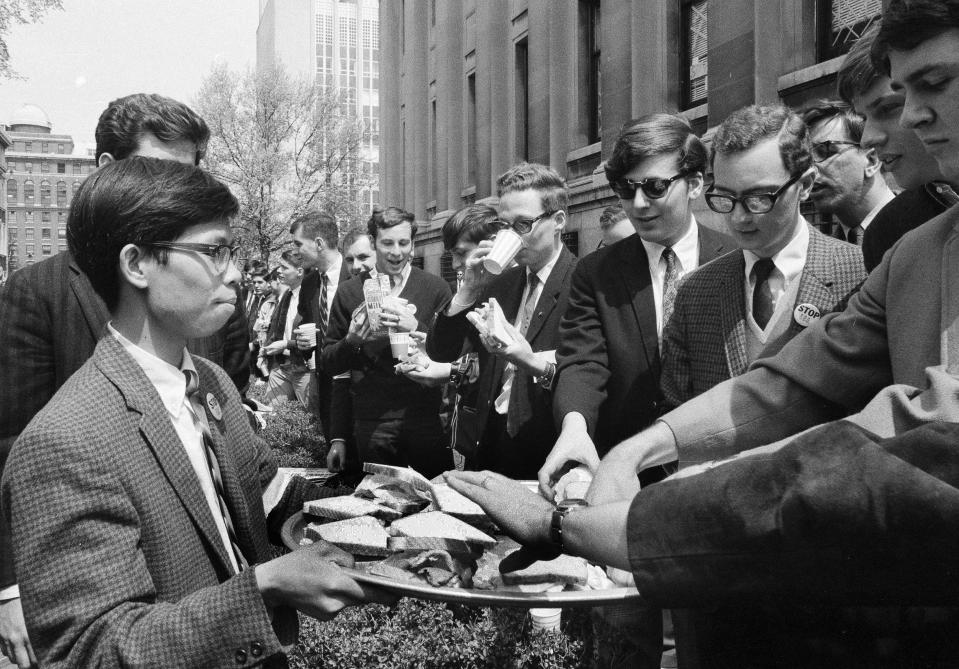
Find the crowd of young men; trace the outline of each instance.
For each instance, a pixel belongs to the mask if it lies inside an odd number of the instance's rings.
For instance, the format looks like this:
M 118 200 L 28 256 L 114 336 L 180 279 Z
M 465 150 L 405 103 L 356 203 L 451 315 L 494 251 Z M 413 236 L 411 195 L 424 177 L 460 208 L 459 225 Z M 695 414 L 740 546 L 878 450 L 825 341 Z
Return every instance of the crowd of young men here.
M 472 204 L 449 219 L 442 234 L 458 277 L 453 287 L 411 265 L 417 226 L 414 215 L 395 207 L 375 210 L 366 227 L 340 237 L 335 219 L 318 211 L 296 218 L 276 269 L 251 264 L 250 292 L 244 295 L 230 223 L 239 206 L 227 188 L 198 167 L 210 131 L 184 104 L 140 94 L 112 102 L 97 124 L 98 165 L 72 201 L 67 252 L 13 274 L 0 295 L 0 358 L 7 380 L 1 410 L 0 640 L 5 654 L 20 665 L 284 666 L 283 649 L 296 638 L 296 610 L 327 618 L 345 606 L 390 599 L 341 572 L 351 558 L 324 544 L 273 559 L 267 533 L 310 496 L 330 494 L 299 479 L 284 485 L 268 452 L 254 436 L 241 404 L 249 375 L 266 374 L 267 396 L 294 396 L 320 420 L 334 470 L 365 460 L 412 466 L 430 477 L 453 468 L 452 444 L 470 471 L 448 475 L 452 486 L 480 502 L 508 533 L 543 552 L 564 549 L 631 572 L 649 603 L 675 609 L 680 666 L 955 666 L 959 653 L 953 630 L 959 586 L 951 567 L 959 515 L 954 438 L 958 325 L 955 187 L 959 176 L 959 1 L 893 0 L 880 27 L 866 35 L 839 70 L 841 97 L 797 113 L 781 105 L 755 105 L 734 112 L 718 126 L 709 151 L 681 117 L 656 113 L 625 124 L 606 163 L 607 179 L 636 235 L 616 232 L 618 212 L 608 212 L 609 242 L 578 261 L 561 242 L 570 208 L 566 183 L 553 168 L 523 162 L 499 176 L 497 208 Z M 576 461 L 595 471 L 587 509 L 555 509 L 551 498 L 557 478 Z M 633 609 L 634 666 L 659 666 L 661 638 L 658 610 Z M 508 227 L 524 241 L 514 266 L 494 276 L 484 267 L 495 233 Z M 479 334 L 466 314 L 493 297 L 501 306 L 512 345 Z M 413 333 L 422 350 L 407 364 L 395 365 L 386 331 Z M 389 279 L 389 297 L 375 325 L 365 309 L 364 282 Z M 799 212 L 805 199 L 839 219 L 835 239 L 812 227 Z M 701 197 L 725 224 L 725 235 L 696 222 L 692 207 Z M 444 428 L 441 409 L 445 385 L 452 387 L 454 420 Z M 539 497 L 506 478 L 539 478 Z M 894 198 L 882 167 L 906 190 Z

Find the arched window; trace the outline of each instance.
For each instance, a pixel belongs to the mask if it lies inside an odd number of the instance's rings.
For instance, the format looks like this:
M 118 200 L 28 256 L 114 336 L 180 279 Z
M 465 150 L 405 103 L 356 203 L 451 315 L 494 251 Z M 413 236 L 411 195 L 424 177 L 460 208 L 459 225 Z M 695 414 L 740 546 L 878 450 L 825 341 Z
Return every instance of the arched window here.
M 7 179 L 7 198 L 8 202 L 12 203 L 16 202 L 18 195 L 18 185 L 16 180 L 12 179 Z
M 46 205 L 50 204 L 52 191 L 51 190 L 51 185 L 49 181 L 43 180 L 40 185 L 40 192 L 41 204 Z
M 62 181 L 58 181 L 56 190 L 57 204 L 59 206 L 66 206 L 68 197 L 68 191 L 66 182 Z
M 23 186 L 24 196 L 24 200 L 25 204 L 31 205 L 34 203 L 35 193 L 35 186 L 32 180 L 25 181 Z

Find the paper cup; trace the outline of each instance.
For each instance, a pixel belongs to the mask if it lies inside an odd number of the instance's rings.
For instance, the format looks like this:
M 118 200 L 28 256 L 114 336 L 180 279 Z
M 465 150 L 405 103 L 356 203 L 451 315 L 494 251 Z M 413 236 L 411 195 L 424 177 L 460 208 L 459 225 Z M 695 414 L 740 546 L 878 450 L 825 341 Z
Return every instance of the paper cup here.
M 315 323 L 304 323 L 295 328 L 294 333 L 297 335 L 303 335 L 311 338 L 314 346 L 316 345 L 316 334 L 317 328 Z
M 499 231 L 496 235 L 490 252 L 483 260 L 483 265 L 489 273 L 497 275 L 503 272 L 510 264 L 523 246 L 521 236 L 511 229 L 507 228 Z
M 539 630 L 558 631 L 560 628 L 562 609 L 530 608 L 530 613 L 531 621 L 533 630 Z
M 404 361 L 408 359 L 409 355 L 410 342 L 411 340 L 408 332 L 395 332 L 389 334 L 390 346 L 393 358 L 399 361 Z

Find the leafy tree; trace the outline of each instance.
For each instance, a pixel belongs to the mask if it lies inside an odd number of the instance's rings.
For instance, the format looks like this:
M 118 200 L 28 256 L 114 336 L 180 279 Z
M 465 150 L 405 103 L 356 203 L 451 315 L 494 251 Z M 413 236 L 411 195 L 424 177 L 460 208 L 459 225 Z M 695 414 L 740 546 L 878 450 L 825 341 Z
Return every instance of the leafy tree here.
M 230 185 L 242 205 L 237 234 L 238 240 L 253 256 L 268 260 L 272 254 L 288 245 L 290 224 L 301 213 L 316 208 L 330 213 L 344 226 L 365 216 L 358 204 L 359 191 L 367 185 L 360 174 L 360 151 L 366 131 L 365 124 L 350 115 L 349 109 L 335 92 L 290 75 L 282 66 L 270 71 L 236 73 L 219 64 L 202 82 L 194 107 L 210 126 L 211 139 L 205 158 L 205 167 Z
M 25 24 L 37 22 L 49 10 L 62 10 L 61 0 L 1 0 L 0 5 L 0 79 L 19 78 L 19 74 L 10 66 L 10 56 L 5 38 L 13 24 Z

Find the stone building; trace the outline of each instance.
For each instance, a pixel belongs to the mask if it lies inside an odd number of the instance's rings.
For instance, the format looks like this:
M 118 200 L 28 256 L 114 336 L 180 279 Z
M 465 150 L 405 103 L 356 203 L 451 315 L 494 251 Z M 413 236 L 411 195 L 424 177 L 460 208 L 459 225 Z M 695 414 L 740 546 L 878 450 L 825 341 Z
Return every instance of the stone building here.
M 85 177 L 96 169 L 94 156 L 73 155 L 74 145 L 72 136 L 52 134 L 52 124 L 44 111 L 35 105 L 27 104 L 14 113 L 6 129 L 11 145 L 6 154 L 7 170 L 6 179 L 7 239 L 10 271 L 66 250 L 66 224 L 71 200 Z
M 600 238 L 598 219 L 603 207 L 615 200 L 602 173 L 602 165 L 623 122 L 653 111 L 682 111 L 701 134 L 720 122 L 730 111 L 750 103 L 780 99 L 791 105 L 834 94 L 836 69 L 849 46 L 881 12 L 880 0 L 460 0 L 398 0 L 381 3 L 381 203 L 410 208 L 422 223 L 417 249 L 429 270 L 446 274 L 449 268 L 438 236 L 442 224 L 457 209 L 472 201 L 486 201 L 495 194 L 495 177 L 512 164 L 525 159 L 550 164 L 567 178 L 573 195 L 566 243 L 581 255 L 596 248 Z M 700 219 L 708 225 L 718 224 L 700 202 Z

